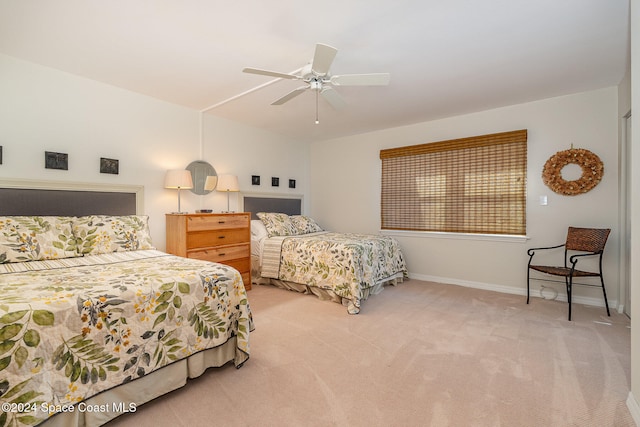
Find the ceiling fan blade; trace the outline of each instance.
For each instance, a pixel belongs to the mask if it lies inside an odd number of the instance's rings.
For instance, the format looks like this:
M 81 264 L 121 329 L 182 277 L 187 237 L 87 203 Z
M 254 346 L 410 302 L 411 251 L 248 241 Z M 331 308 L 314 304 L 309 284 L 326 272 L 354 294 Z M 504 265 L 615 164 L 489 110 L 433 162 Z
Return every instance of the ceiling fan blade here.
M 390 80 L 390 74 L 386 73 L 374 73 L 370 74 L 351 74 L 331 76 L 330 83 L 337 86 L 381 86 L 388 85 Z
M 277 72 L 266 70 L 259 69 L 246 67 L 241 71 L 248 73 L 262 75 L 288 79 L 299 79 L 299 76 L 295 75 Z
M 337 53 L 337 49 L 333 47 L 326 45 L 318 43 L 316 46 L 315 52 L 313 60 L 311 67 L 312 71 L 318 75 L 322 76 L 327 74 L 332 63 Z
M 301 94 L 309 88 L 307 86 L 303 86 L 298 88 L 297 88 L 275 101 L 270 104 L 273 105 L 281 105 L 295 97 Z
M 324 87 L 320 93 L 324 98 L 334 109 L 339 110 L 343 109 L 347 105 L 343 99 L 337 91 L 330 87 Z

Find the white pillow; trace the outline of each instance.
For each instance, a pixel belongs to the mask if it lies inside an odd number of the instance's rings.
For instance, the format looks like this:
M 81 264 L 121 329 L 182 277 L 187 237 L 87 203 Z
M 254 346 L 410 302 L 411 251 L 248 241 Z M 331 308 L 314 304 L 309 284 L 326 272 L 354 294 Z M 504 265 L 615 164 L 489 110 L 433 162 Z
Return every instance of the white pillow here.
M 267 237 L 268 233 L 266 228 L 264 224 L 261 220 L 251 220 L 250 226 L 251 230 L 252 238 L 259 241 Z

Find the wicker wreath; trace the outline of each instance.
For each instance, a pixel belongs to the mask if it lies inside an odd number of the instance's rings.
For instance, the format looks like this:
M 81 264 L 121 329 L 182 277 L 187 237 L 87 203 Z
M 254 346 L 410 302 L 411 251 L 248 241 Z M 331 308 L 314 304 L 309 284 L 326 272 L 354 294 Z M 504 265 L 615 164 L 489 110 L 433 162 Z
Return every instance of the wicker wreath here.
M 590 151 L 585 149 L 577 149 L 571 148 L 571 149 L 558 152 L 549 158 L 544 166 L 542 176 L 543 182 L 553 191 L 559 194 L 571 196 L 586 193 L 595 187 L 601 180 L 603 175 L 604 169 L 603 163 L 597 155 Z M 569 164 L 576 164 L 580 166 L 582 170 L 582 174 L 579 179 L 570 181 L 563 179 L 561 170 Z

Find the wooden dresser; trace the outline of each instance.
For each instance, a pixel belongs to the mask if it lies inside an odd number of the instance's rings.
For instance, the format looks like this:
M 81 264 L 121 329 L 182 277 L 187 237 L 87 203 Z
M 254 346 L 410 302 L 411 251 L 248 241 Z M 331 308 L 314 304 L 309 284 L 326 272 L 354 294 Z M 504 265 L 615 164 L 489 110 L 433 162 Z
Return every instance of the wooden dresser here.
M 246 290 L 251 290 L 251 280 L 250 267 L 251 263 L 250 234 L 250 213 L 215 213 L 211 214 L 166 214 L 166 252 L 180 256 L 222 263 L 235 268 L 241 273 Z

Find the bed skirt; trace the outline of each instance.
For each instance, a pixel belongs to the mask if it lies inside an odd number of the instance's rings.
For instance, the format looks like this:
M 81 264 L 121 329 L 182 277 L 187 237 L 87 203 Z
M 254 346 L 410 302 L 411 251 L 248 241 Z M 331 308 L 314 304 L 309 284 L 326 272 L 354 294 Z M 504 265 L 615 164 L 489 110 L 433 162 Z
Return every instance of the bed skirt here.
M 298 283 L 276 279 L 260 277 L 253 277 L 252 282 L 258 285 L 272 285 L 284 289 L 317 296 L 319 299 L 336 302 L 345 306 L 350 314 L 358 314 L 360 310 L 359 303 L 367 299 L 369 296 L 378 294 L 388 285 L 395 285 L 404 281 L 404 274 L 400 272 L 379 282 L 368 288 L 363 289 L 363 296 L 357 303 L 347 298 L 342 297 L 338 295 L 333 291 L 329 289 L 320 288 Z
M 92 427 L 102 425 L 122 414 L 135 411 L 137 407 L 154 399 L 184 386 L 189 378 L 195 378 L 201 375 L 210 367 L 220 367 L 236 359 L 236 337 L 232 337 L 224 344 L 215 348 L 202 351 L 187 358 L 173 363 L 149 374 L 130 382 L 106 391 L 81 402 L 83 411 L 78 410 L 71 412 L 59 413 L 38 426 L 46 427 Z M 80 404 L 75 407 L 78 409 Z

